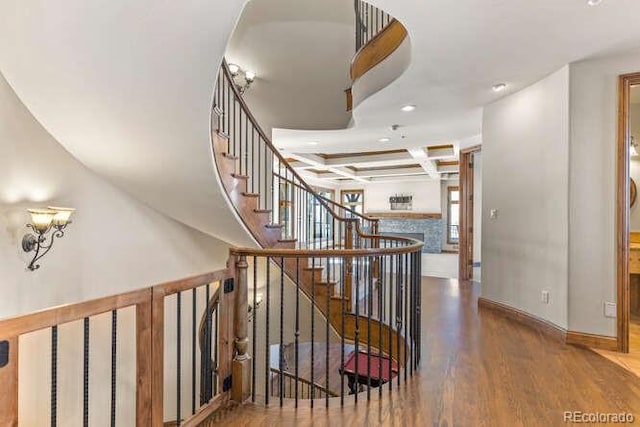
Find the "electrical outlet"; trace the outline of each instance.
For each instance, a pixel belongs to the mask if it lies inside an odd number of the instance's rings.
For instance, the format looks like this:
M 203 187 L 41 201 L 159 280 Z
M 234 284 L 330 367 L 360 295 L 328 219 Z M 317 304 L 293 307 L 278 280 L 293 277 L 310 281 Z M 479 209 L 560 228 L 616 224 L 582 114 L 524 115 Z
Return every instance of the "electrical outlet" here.
M 609 302 L 605 302 L 604 305 L 604 313 L 605 317 L 612 318 L 616 318 L 617 316 L 617 307 L 616 303 Z
M 542 290 L 541 295 L 541 302 L 545 304 L 549 304 L 549 300 L 550 294 L 548 290 Z
M 498 210 L 496 209 L 491 209 L 490 212 L 490 219 L 497 219 L 498 215 Z

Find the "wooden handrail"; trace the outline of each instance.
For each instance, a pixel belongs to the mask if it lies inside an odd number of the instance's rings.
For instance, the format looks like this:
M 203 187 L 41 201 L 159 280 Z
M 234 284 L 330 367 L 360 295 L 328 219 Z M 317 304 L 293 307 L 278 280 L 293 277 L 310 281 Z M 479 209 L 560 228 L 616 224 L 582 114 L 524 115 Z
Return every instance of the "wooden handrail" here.
M 78 303 L 73 303 L 45 309 L 31 313 L 11 318 L 5 319 L 0 321 L 0 338 L 7 338 L 22 335 L 61 324 L 79 320 L 111 311 L 132 306 L 146 302 L 151 299 L 151 288 L 148 288 L 139 290 Z
M 353 83 L 389 56 L 400 46 L 407 36 L 407 30 L 398 20 L 394 19 L 357 51 L 352 60 L 350 68 L 350 75 Z
M 338 397 L 338 395 L 320 384 L 313 382 L 299 376 L 297 377 L 293 374 L 289 372 L 281 370 L 271 367 L 270 372 L 277 375 L 282 375 L 292 380 L 314 388 L 318 390 L 322 393 L 326 394 L 330 397 Z
M 362 234 L 362 237 L 383 240 L 391 240 L 406 243 L 406 246 L 402 246 L 386 248 L 367 248 L 345 249 L 286 249 L 274 248 L 266 249 L 262 248 L 232 247 L 229 249 L 231 254 L 237 256 L 243 255 L 248 256 L 278 257 L 291 258 L 314 258 L 345 256 L 345 257 L 368 256 L 366 257 L 405 254 L 421 250 L 424 244 L 416 239 L 393 236 L 386 236 Z
M 18 420 L 17 387 L 19 381 L 17 363 L 19 348 L 19 337 L 32 332 L 48 329 L 67 323 L 91 318 L 98 315 L 130 307 L 135 307 L 136 363 L 136 424 L 141 425 L 158 427 L 163 425 L 164 337 L 164 303 L 167 296 L 233 277 L 233 271 L 225 269 L 183 279 L 172 281 L 133 291 L 82 302 L 62 305 L 11 318 L 0 320 L 0 340 L 10 341 L 12 362 L 0 369 L 0 377 L 7 385 L 0 397 L 0 411 L 3 422 L 7 420 L 12 424 Z M 225 361 L 229 366 L 224 367 L 225 373 L 231 371 L 230 351 Z M 231 336 L 224 335 L 222 341 L 231 342 Z M 221 404 L 222 398 L 214 399 L 216 405 Z M 214 405 L 213 401 L 207 405 L 209 409 Z M 234 310 L 231 306 L 225 310 Z
M 301 184 L 304 189 L 317 198 L 320 202 L 330 213 L 336 220 L 348 222 L 355 221 L 355 219 L 341 218 L 330 209 L 328 205 L 302 178 L 288 163 L 285 159 L 274 146 L 271 140 L 266 134 L 253 115 L 236 86 L 233 82 L 233 78 L 227 64 L 226 59 L 223 59 L 222 67 L 226 78 L 231 84 L 229 85 L 233 92 L 236 100 L 240 104 L 242 108 L 254 127 L 262 138 L 267 146 L 278 159 L 280 163 L 284 165 Z
M 334 201 L 328 198 L 316 193 L 316 196 L 326 201 L 327 203 L 337 207 L 348 212 L 361 219 L 372 222 L 379 222 L 379 219 L 363 214 L 361 214 L 352 209 Z M 275 176 L 299 188 L 306 190 L 306 188 L 291 180 L 279 174 L 274 173 L 274 177 Z

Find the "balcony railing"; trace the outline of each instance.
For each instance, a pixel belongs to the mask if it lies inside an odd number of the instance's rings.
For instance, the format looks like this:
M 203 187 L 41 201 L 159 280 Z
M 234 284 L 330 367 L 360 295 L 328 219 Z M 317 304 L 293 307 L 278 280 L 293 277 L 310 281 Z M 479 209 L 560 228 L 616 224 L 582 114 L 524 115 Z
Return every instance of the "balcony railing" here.
M 356 51 L 366 44 L 386 26 L 394 19 L 389 14 L 378 8 L 368 3 L 361 0 L 354 0 L 356 27 Z

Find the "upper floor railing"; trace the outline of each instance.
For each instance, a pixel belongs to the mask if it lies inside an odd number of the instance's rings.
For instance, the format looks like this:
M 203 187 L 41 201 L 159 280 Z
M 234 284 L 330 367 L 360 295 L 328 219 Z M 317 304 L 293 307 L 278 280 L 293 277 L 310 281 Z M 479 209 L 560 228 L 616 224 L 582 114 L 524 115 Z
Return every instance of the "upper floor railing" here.
M 0 365 L 0 425 L 26 425 L 132 425 L 161 427 L 167 420 L 179 425 L 194 426 L 230 399 L 231 361 L 233 357 L 231 322 L 233 294 L 224 292 L 233 281 L 233 271 L 227 269 L 94 300 L 52 308 L 0 321 L 0 340 L 8 350 L 7 363 Z M 199 322 L 205 340 L 197 340 Z M 24 364 L 18 370 L 18 358 Z M 18 395 L 23 400 L 18 406 Z M 208 305 L 216 309 L 205 310 Z
M 317 249 L 354 248 L 358 233 L 375 231 L 377 220 L 347 210 L 342 206 L 319 195 L 302 178 L 276 148 L 251 112 L 236 85 L 226 63 L 223 62 L 218 78 L 214 99 L 212 119 L 212 127 L 227 140 L 226 157 L 236 160 L 236 170 L 235 177 L 246 180 L 246 196 L 256 197 L 258 213 L 269 213 L 273 227 L 281 228 L 281 239 L 294 241 L 298 248 Z
M 389 14 L 378 8 L 368 3 L 361 0 L 354 0 L 356 31 L 356 51 L 366 44 L 387 25 L 394 19 Z

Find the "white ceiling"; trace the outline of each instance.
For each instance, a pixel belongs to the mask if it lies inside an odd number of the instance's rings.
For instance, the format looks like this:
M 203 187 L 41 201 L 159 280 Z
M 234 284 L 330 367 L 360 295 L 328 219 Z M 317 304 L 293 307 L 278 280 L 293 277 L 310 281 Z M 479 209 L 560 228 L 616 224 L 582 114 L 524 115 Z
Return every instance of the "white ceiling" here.
M 55 3 L 49 0 L 0 0 L 0 71 L 30 111 L 57 140 L 84 164 L 164 214 L 231 242 L 243 235 L 218 184 L 211 154 L 210 109 L 216 74 L 232 29 L 241 12 L 244 0 L 160 2 L 151 0 L 67 0 Z M 430 145 L 436 142 L 461 140 L 460 144 L 471 143 L 466 138 L 480 133 L 481 106 L 537 80 L 568 62 L 640 45 L 639 0 L 604 0 L 599 7 L 588 7 L 585 0 L 371 0 L 375 4 L 395 16 L 407 27 L 411 39 L 412 61 L 407 71 L 389 86 L 363 102 L 354 112 L 354 129 L 313 133 L 297 138 L 297 144 L 317 152 L 345 151 Z M 401 124 L 404 141 L 395 136 L 391 143 L 377 143 L 392 123 Z M 280 22 L 293 32 L 315 27 L 314 22 Z M 509 83 L 508 91 L 498 94 L 491 92 L 491 85 L 497 82 Z M 413 113 L 400 113 L 399 107 L 410 102 L 419 106 Z M 319 73 L 330 72 L 336 64 L 322 64 L 313 68 Z M 336 11 L 338 20 L 324 20 L 340 28 L 348 26 L 339 22 L 346 13 Z M 317 0 L 309 5 L 325 10 L 325 0 Z M 319 146 L 304 146 L 306 139 L 320 140 Z M 287 58 L 288 62 L 300 60 L 300 50 Z M 317 44 L 309 44 L 307 50 L 318 49 Z M 293 87 L 286 86 L 294 97 Z
M 395 16 L 407 27 L 411 41 L 412 61 L 405 73 L 390 85 L 365 101 L 354 110 L 352 128 L 317 132 L 311 130 L 316 117 L 311 117 L 305 126 L 283 123 L 273 134 L 275 144 L 289 151 L 302 152 L 342 152 L 422 146 L 450 142 L 458 144 L 481 133 L 481 119 L 483 106 L 532 83 L 570 62 L 640 45 L 640 25 L 636 22 L 640 12 L 640 3 L 636 0 L 604 0 L 599 6 L 591 7 L 583 0 L 371 0 L 373 4 Z M 342 67 L 339 61 L 309 73 L 304 84 L 309 85 L 330 67 Z M 256 108 L 284 108 L 280 103 L 288 100 L 276 99 L 271 103 L 265 98 Z M 497 94 L 491 90 L 492 85 L 500 82 L 508 83 L 508 89 Z M 401 113 L 400 106 L 414 103 L 419 107 L 412 113 Z M 290 55 L 289 62 L 306 62 L 306 55 Z M 274 9 L 296 1 L 278 0 Z M 390 124 L 401 124 L 401 128 L 396 133 L 389 130 Z M 393 138 L 390 143 L 379 143 L 378 139 L 385 136 Z M 248 57 L 253 48 L 246 45 L 245 53 Z M 319 141 L 317 146 L 309 146 L 308 141 Z M 296 34 L 288 33 L 288 37 L 295 38 Z M 323 90 L 318 80 L 317 90 Z
M 350 86 L 349 67 L 355 44 L 355 26 L 353 18 L 353 0 L 252 0 L 247 5 L 230 40 L 226 53 L 227 61 L 256 72 L 258 78 L 244 96 L 255 116 L 268 133 L 273 127 L 301 129 L 344 129 L 352 117 L 346 110 L 344 89 Z

